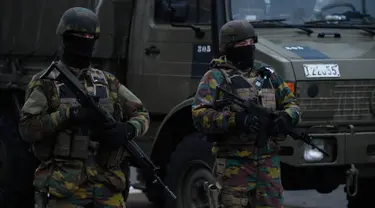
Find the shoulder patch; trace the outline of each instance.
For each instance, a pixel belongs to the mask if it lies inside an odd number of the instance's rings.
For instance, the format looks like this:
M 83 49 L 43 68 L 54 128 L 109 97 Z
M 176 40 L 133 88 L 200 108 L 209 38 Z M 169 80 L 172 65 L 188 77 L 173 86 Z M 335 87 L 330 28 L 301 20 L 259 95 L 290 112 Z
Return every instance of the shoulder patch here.
M 209 70 L 206 74 L 207 79 L 215 79 L 216 81 L 219 85 L 223 83 L 224 82 L 229 82 L 230 84 L 230 80 L 229 78 L 225 72 L 226 71 L 216 68 Z

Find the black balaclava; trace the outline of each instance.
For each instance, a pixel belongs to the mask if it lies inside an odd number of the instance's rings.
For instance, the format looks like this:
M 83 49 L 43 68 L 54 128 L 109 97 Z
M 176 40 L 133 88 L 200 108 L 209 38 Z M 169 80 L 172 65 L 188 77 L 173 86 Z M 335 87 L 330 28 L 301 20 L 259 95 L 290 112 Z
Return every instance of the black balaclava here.
M 255 45 L 248 45 L 244 46 L 236 47 L 231 47 L 227 48 L 226 52 L 226 56 L 229 61 L 238 69 L 242 71 L 244 71 L 251 70 L 253 66 L 254 62 Z
M 63 48 L 62 61 L 66 64 L 71 67 L 82 69 L 89 67 L 91 63 L 91 59 L 94 51 L 95 43 L 96 39 L 90 39 L 76 36 L 72 35 L 67 35 L 63 36 Z

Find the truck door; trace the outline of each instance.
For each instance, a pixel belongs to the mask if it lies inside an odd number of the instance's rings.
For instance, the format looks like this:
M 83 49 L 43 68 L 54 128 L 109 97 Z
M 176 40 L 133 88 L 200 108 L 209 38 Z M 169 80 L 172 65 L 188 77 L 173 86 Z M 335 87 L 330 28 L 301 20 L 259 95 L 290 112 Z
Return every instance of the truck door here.
M 129 57 L 130 62 L 127 74 L 127 85 L 144 103 L 150 112 L 159 113 L 166 113 L 174 106 L 192 95 L 195 91 L 200 78 L 207 70 L 207 65 L 212 57 L 210 42 L 211 42 L 210 25 L 210 0 L 186 0 L 190 8 L 188 20 L 183 23 L 175 23 L 185 25 L 192 24 L 202 29 L 205 33 L 204 38 L 197 38 L 194 31 L 190 28 L 186 27 L 179 27 L 171 26 L 170 20 L 161 18 L 159 15 L 155 15 L 160 7 L 156 7 L 154 0 L 137 0 L 137 3 L 132 30 L 132 38 Z

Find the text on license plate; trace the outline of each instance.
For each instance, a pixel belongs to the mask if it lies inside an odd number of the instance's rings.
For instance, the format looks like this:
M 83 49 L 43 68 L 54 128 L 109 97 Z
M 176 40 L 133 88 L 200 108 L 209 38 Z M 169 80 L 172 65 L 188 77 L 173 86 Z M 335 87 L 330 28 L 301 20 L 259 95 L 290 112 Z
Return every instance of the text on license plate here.
M 303 66 L 305 75 L 308 78 L 329 77 L 340 77 L 341 75 L 340 73 L 338 64 L 304 64 Z

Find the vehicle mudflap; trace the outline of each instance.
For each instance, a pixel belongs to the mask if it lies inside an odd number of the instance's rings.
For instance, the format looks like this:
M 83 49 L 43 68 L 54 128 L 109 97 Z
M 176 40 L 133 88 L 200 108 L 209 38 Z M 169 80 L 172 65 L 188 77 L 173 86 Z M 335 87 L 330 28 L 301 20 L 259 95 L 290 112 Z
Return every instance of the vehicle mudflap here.
M 358 186 L 359 172 L 357 168 L 356 168 L 354 164 L 351 164 L 351 168 L 347 170 L 346 175 L 346 192 L 348 196 L 356 196 L 356 195 L 358 192 Z

